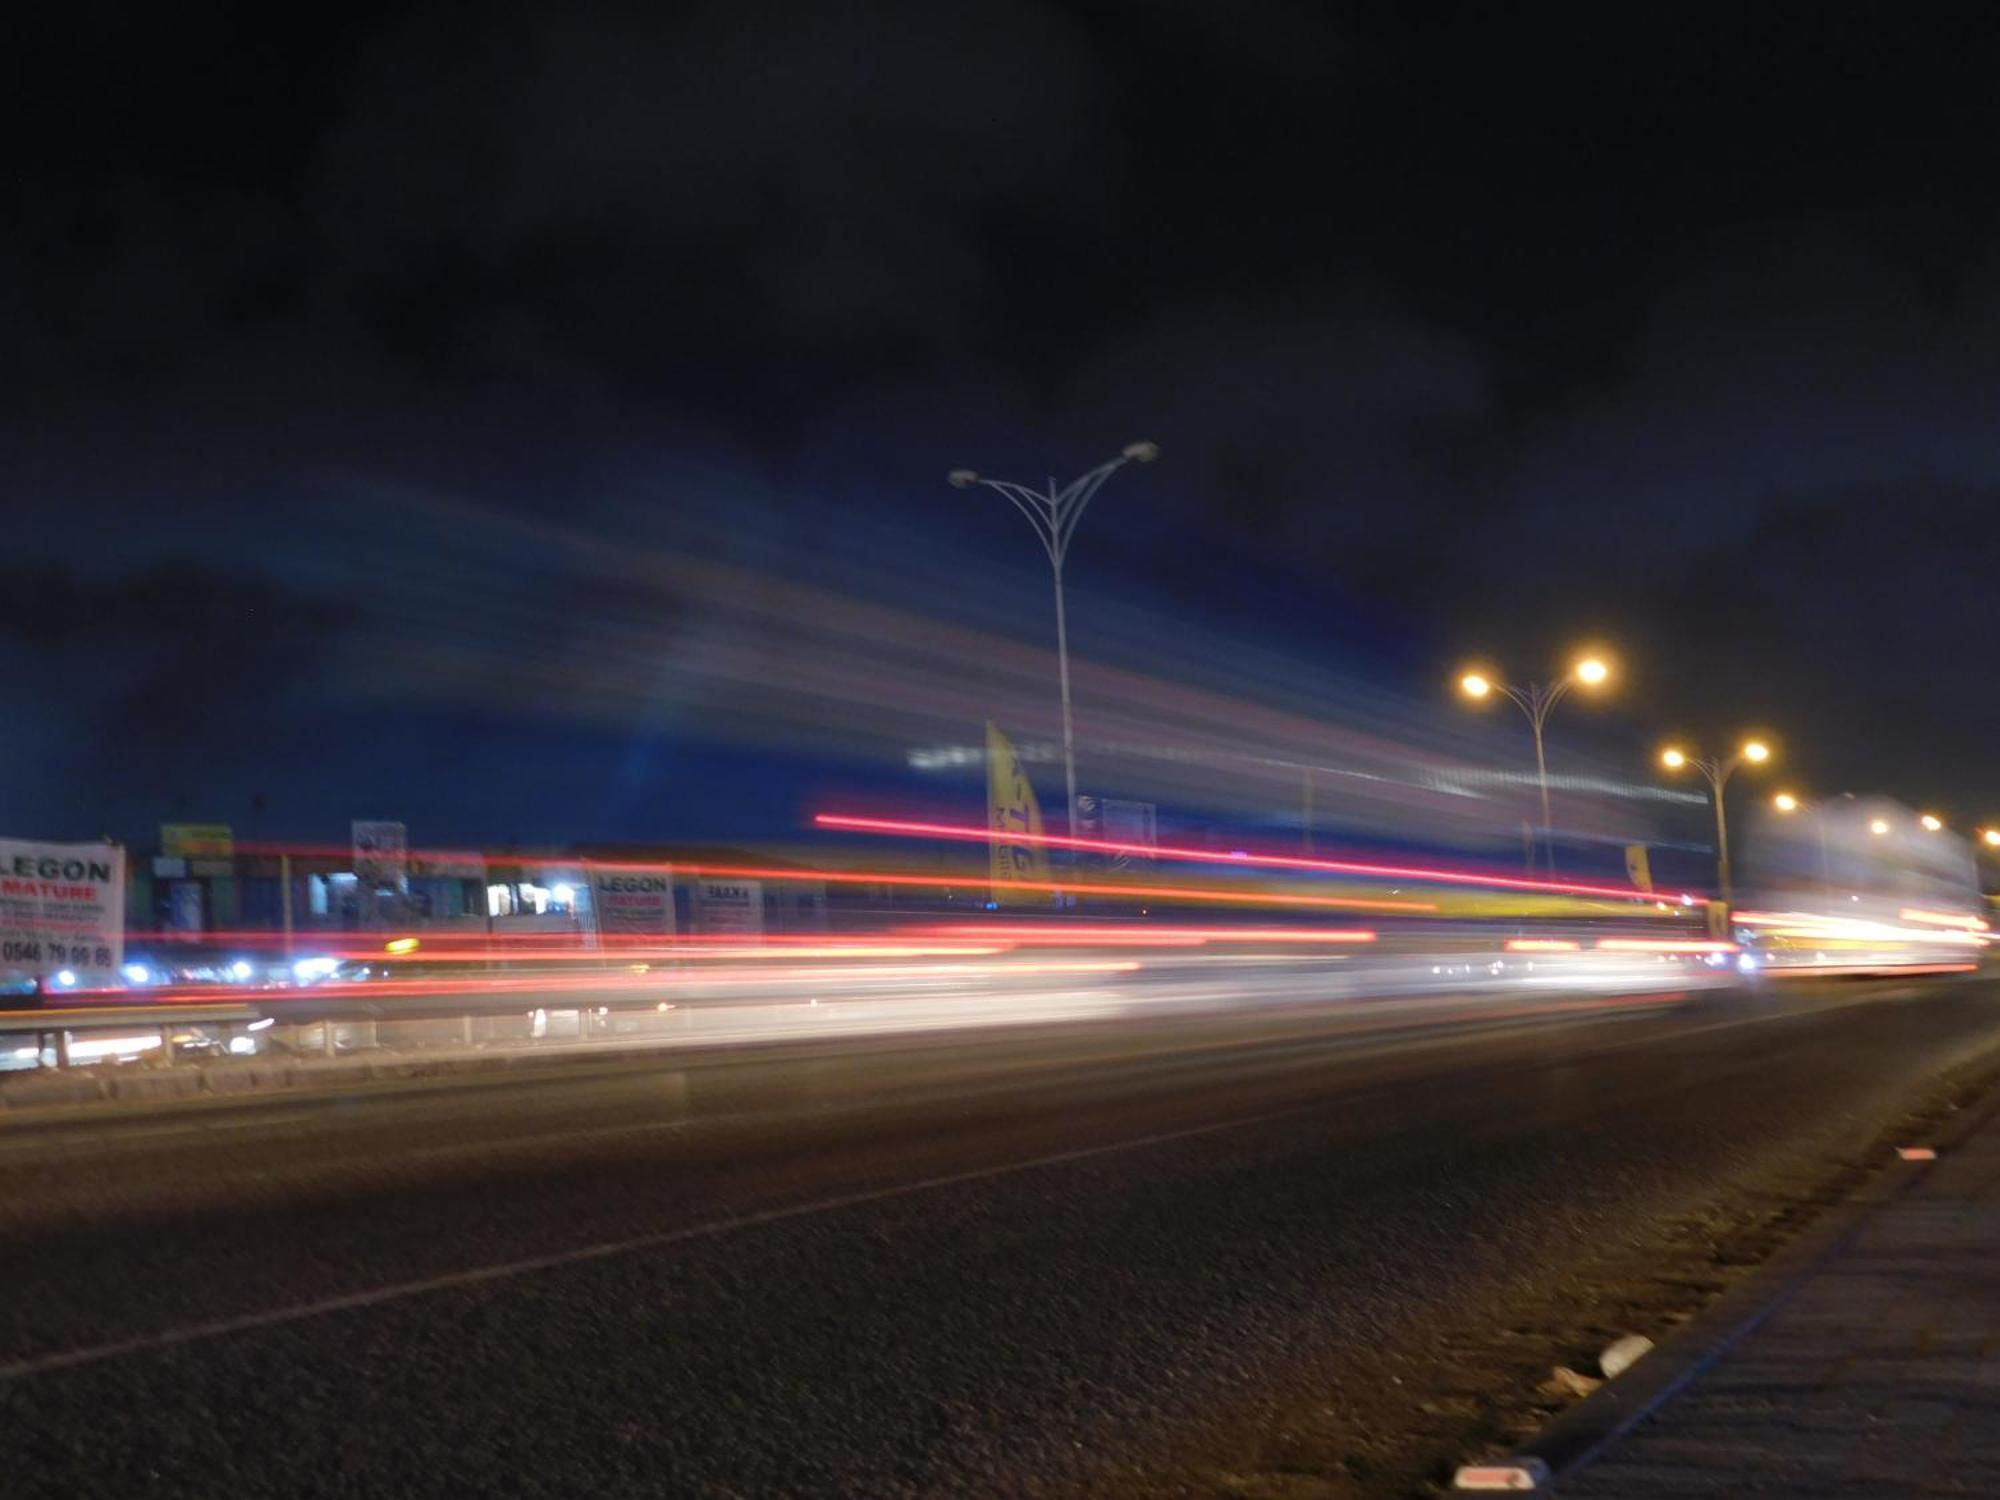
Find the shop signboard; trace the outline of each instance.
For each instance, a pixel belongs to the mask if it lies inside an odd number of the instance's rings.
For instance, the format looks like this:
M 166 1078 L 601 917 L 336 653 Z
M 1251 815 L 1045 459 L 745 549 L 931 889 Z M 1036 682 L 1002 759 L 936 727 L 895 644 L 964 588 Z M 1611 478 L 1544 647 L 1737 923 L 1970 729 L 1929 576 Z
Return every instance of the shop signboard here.
M 110 843 L 53 843 L 0 839 L 0 973 L 57 981 L 61 988 L 116 984 L 122 957 L 125 893 L 125 851 Z
M 690 932 L 700 935 L 721 934 L 755 936 L 763 932 L 763 889 L 761 881 L 727 878 L 708 878 L 694 881 L 690 887 Z
M 673 871 L 669 865 L 625 865 L 609 866 L 592 864 L 589 871 L 593 911 L 599 937 L 629 940 L 670 937 L 675 931 Z
M 160 825 L 160 853 L 166 857 L 228 859 L 234 855 L 233 831 L 230 825 L 222 824 L 173 823 Z

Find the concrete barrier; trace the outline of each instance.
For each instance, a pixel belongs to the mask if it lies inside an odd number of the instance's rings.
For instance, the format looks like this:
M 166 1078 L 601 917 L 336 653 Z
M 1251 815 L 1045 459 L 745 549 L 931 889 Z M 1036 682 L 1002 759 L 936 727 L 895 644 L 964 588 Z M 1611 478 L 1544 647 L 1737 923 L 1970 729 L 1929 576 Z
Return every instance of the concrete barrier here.
M 293 1061 L 284 1066 L 281 1076 L 285 1085 L 293 1087 L 320 1087 L 367 1082 L 378 1076 L 375 1065 L 369 1062 L 343 1059 L 329 1059 L 322 1061 Z
M 518 1045 L 491 1042 L 489 1050 L 446 1053 L 424 1048 L 410 1053 L 379 1049 L 330 1057 L 272 1049 L 253 1056 L 179 1059 L 174 1066 L 128 1064 L 0 1072 L 0 1118 L 32 1111 L 65 1112 L 71 1108 L 190 1103 L 310 1090 L 340 1090 L 374 1084 L 412 1083 L 576 1067 L 654 1068 L 684 1056 L 684 1044 L 660 1034 L 634 1045 L 607 1047 L 569 1039 Z
M 203 1066 L 198 1073 L 206 1083 L 208 1092 L 217 1095 L 230 1095 L 259 1092 L 284 1087 L 283 1069 L 279 1066 L 263 1063 L 217 1063 Z
M 171 1070 L 149 1070 L 133 1069 L 112 1073 L 103 1081 L 109 1097 L 120 1102 L 145 1101 L 152 1102 L 190 1098 L 204 1092 L 204 1080 L 200 1069 L 187 1068 Z
M 51 1070 L 43 1069 L 0 1075 L 0 1103 L 9 1109 L 94 1103 L 106 1098 L 103 1080 L 93 1073 L 83 1070 Z

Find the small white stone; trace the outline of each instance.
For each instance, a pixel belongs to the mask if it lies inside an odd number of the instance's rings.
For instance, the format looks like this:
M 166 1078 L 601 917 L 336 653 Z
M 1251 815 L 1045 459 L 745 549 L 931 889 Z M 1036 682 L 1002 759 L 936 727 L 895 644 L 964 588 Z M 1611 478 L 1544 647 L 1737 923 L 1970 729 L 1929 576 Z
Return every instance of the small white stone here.
M 1599 1358 L 1600 1369 L 1606 1379 L 1614 1379 L 1654 1348 L 1653 1341 L 1643 1336 L 1634 1334 L 1622 1337 L 1604 1349 Z

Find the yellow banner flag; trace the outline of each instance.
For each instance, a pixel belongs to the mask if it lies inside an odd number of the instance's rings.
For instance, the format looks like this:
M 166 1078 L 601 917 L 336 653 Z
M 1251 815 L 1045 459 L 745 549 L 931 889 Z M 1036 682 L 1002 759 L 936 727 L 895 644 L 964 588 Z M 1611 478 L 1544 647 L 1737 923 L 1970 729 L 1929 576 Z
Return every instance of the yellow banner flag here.
M 1653 888 L 1647 845 L 1642 844 L 1626 845 L 1625 860 L 1628 876 L 1634 886 L 1643 891 L 1652 892 Z
M 1007 887 L 1003 882 L 1027 881 L 1046 886 L 1050 879 L 1046 848 L 1038 842 L 1019 842 L 1021 835 L 1037 841 L 1043 836 L 1043 823 L 1038 801 L 1013 744 L 991 721 L 987 722 L 986 756 L 988 777 L 992 899 L 996 904 L 1048 904 L 1051 898 L 1047 891 L 1029 891 Z

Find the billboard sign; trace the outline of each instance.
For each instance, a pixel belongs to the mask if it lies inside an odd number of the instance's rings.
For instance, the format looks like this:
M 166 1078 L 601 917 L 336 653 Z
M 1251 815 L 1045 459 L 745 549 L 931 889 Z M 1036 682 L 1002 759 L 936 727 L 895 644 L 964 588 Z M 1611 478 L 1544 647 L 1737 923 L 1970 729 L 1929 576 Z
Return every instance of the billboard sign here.
M 116 984 L 122 957 L 125 891 L 125 853 L 121 846 L 105 843 L 45 843 L 0 839 L 0 972 L 46 979 L 67 974 L 64 985 L 93 986 Z
M 164 857 L 229 859 L 234 854 L 233 831 L 230 825 L 212 824 L 175 823 L 160 825 L 160 852 Z
M 672 867 L 665 865 L 646 867 L 623 866 L 607 867 L 592 865 L 589 870 L 593 906 L 599 937 L 636 938 L 671 936 L 675 930 L 675 916 Z
M 761 881 L 719 878 L 698 880 L 690 886 L 690 932 L 697 934 L 761 935 L 763 928 L 763 889 Z
M 1151 856 L 1146 852 L 1157 847 L 1157 807 L 1154 803 L 1080 795 L 1078 799 L 1079 827 L 1083 838 L 1124 846 L 1105 853 L 1106 864 L 1113 868 L 1126 868 L 1135 863 L 1150 863 Z
M 357 820 L 352 823 L 353 859 L 358 883 L 366 890 L 392 889 L 402 891 L 406 881 L 408 861 L 407 830 L 402 822 Z

